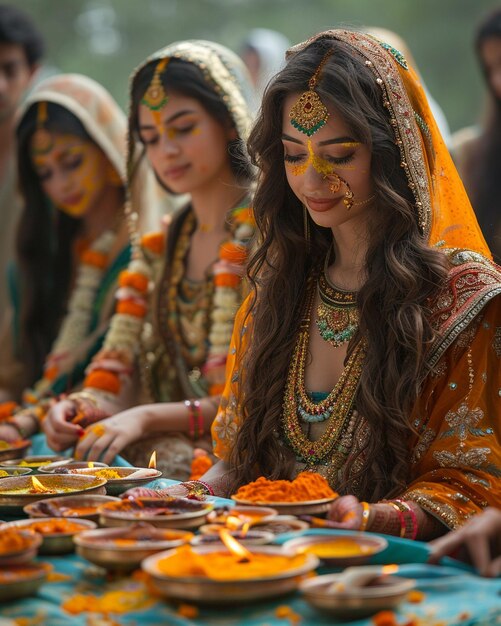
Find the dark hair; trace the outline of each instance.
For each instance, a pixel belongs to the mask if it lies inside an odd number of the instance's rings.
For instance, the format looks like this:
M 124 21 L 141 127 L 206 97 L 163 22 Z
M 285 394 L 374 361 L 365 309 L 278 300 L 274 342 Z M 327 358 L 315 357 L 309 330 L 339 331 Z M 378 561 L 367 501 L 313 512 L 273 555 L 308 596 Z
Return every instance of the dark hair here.
M 211 83 L 207 81 L 199 67 L 192 63 L 179 59 L 170 59 L 168 66 L 160 76 L 164 87 L 169 92 L 175 92 L 197 100 L 212 117 L 224 127 L 235 127 L 234 122 L 222 97 Z M 130 130 L 140 140 L 139 129 L 138 111 L 140 102 L 150 84 L 158 61 L 153 61 L 142 68 L 134 79 L 132 88 L 131 101 L 131 115 Z M 232 171 L 238 181 L 249 182 L 253 176 L 252 167 L 246 150 L 244 141 L 239 137 L 228 144 L 228 152 Z M 157 177 L 158 182 L 165 188 L 165 184 Z
M 55 209 L 42 190 L 39 179 L 33 167 L 30 146 L 30 140 L 36 129 L 38 104 L 34 102 L 23 116 L 17 128 L 17 145 L 19 184 L 23 196 L 24 204 L 18 228 L 17 243 L 21 291 L 19 355 L 25 365 L 30 385 L 41 376 L 44 361 L 55 338 L 66 308 L 73 266 L 72 257 L 73 245 L 81 227 L 81 221 Z M 50 131 L 70 134 L 92 142 L 82 124 L 74 115 L 60 105 L 49 102 L 47 106 L 48 117 L 43 127 Z
M 490 82 L 488 70 L 482 58 L 482 46 L 488 39 L 498 39 L 501 45 L 501 9 L 499 8 L 487 15 L 478 27 L 475 38 L 475 47 L 490 95 L 486 115 L 481 133 L 465 156 L 465 165 L 462 174 L 473 206 L 485 238 L 495 254 L 494 258 L 499 264 L 501 260 L 501 240 L 493 238 L 498 234 L 501 227 L 501 219 L 499 211 L 501 204 L 501 185 L 499 179 L 499 164 L 501 160 L 501 99 L 495 93 Z
M 309 219 L 311 241 L 309 246 L 304 236 L 302 207 L 286 181 L 282 141 L 282 113 L 285 97 L 307 90 L 309 81 L 328 48 L 334 50 L 322 70 L 317 90 L 323 102 L 332 104 L 348 125 L 355 139 L 366 144 L 372 152 L 371 171 L 376 197 L 365 262 L 368 279 L 358 294 L 360 329 L 347 350 L 349 356 L 362 335 L 369 347 L 355 401 L 356 410 L 367 420 L 370 433 L 364 450 L 368 471 L 355 471 L 355 459 L 350 459 L 344 469 L 344 482 L 337 487 L 343 492 L 358 492 L 366 499 L 374 500 L 405 483 L 409 466 L 408 439 L 413 429 L 409 418 L 423 378 L 425 348 L 434 335 L 428 320 L 427 299 L 441 287 L 446 273 L 443 254 L 430 248 L 418 228 L 417 209 L 404 172 L 387 110 L 383 106 L 381 92 L 371 71 L 347 44 L 333 39 L 314 43 L 292 58 L 266 89 L 260 114 L 250 136 L 249 151 L 261 174 L 253 205 L 262 243 L 250 261 L 249 274 L 257 297 L 253 299 L 252 339 L 239 367 L 243 374 L 241 402 L 245 416 L 230 457 L 237 485 L 255 478 L 255 471 L 272 478 L 288 478 L 294 463 L 294 454 L 273 435 L 280 429 L 285 385 L 304 305 L 308 281 L 321 267 L 332 241 L 332 231 L 318 227 Z
M 45 53 L 45 43 L 43 37 L 30 16 L 12 5 L 2 4 L 0 7 L 0 42 L 22 46 L 24 50 L 28 64 L 32 66 L 41 60 Z

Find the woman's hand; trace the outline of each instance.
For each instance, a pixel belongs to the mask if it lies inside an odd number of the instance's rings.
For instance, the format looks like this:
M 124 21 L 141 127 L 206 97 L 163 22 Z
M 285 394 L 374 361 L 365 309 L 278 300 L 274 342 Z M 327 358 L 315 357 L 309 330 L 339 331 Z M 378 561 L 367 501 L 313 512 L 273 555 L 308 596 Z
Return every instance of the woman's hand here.
M 488 508 L 473 517 L 461 527 L 431 542 L 431 554 L 428 562 L 436 563 L 443 557 L 452 553 L 461 548 L 465 548 L 473 564 L 480 574 L 484 576 L 494 577 L 501 575 L 501 510 L 493 508 Z
M 100 461 L 108 464 L 128 445 L 142 438 L 147 432 L 146 418 L 143 407 L 139 406 L 127 410 L 89 426 L 85 430 L 75 449 L 74 457 L 79 460 Z
M 327 518 L 333 522 L 335 522 L 337 528 L 349 530 L 360 530 L 362 526 L 364 507 L 360 501 L 354 496 L 348 495 L 337 498 L 332 504 L 327 514 Z
M 47 443 L 53 450 L 59 452 L 67 449 L 74 445 L 77 440 L 83 435 L 84 431 L 80 425 L 70 423 L 77 413 L 76 405 L 70 400 L 62 400 L 51 407 L 42 423 L 42 428 L 46 435 Z

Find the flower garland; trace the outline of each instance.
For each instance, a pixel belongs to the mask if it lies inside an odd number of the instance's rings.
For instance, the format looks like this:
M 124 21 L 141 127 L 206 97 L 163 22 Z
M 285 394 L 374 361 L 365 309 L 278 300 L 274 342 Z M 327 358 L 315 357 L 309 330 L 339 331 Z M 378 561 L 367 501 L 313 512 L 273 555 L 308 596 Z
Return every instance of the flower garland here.
M 68 305 L 68 311 L 63 321 L 57 337 L 45 362 L 43 376 L 36 384 L 34 388 L 23 391 L 22 406 L 11 402 L 0 404 L 0 421 L 9 420 L 12 416 L 21 412 L 25 412 L 38 418 L 44 417 L 46 407 L 39 406 L 33 414 L 34 408 L 50 390 L 52 384 L 65 369 L 66 362 L 85 340 L 88 334 L 93 312 L 94 303 L 105 272 L 109 262 L 109 255 L 116 238 L 116 233 L 107 230 L 96 239 L 94 243 L 80 254 L 80 260 L 76 275 L 75 286 L 70 297 Z
M 117 311 L 113 317 L 102 349 L 96 356 L 87 371 L 82 399 L 89 391 L 111 400 L 116 399 L 121 390 L 123 379 L 132 375 L 133 362 L 139 350 L 144 323 L 148 310 L 148 297 L 153 287 L 153 277 L 160 274 L 164 258 L 165 236 L 162 232 L 143 236 L 141 240 L 140 251 L 119 278 L 118 302 Z M 226 357 L 230 343 L 235 315 L 241 300 L 241 285 L 245 270 L 249 246 L 256 227 L 250 207 L 238 207 L 231 211 L 229 217 L 232 233 L 232 240 L 224 242 L 220 247 L 218 260 L 214 265 L 214 289 L 209 336 L 209 348 L 203 372 L 209 384 L 209 395 L 219 395 L 224 387 Z M 80 394 L 73 394 L 76 400 Z

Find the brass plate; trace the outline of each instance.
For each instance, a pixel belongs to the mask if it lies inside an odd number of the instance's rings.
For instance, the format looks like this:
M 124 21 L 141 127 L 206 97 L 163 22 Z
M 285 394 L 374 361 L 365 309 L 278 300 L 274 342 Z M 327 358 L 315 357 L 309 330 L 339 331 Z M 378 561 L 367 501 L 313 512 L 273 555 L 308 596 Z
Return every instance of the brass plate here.
M 325 513 L 329 510 L 330 505 L 337 497 L 328 498 L 317 500 L 298 502 L 263 502 L 265 501 L 253 502 L 239 499 L 231 495 L 231 499 L 235 501 L 238 505 L 271 507 L 277 510 L 278 514 L 283 515 L 300 515 L 304 514 L 313 515 L 317 515 Z

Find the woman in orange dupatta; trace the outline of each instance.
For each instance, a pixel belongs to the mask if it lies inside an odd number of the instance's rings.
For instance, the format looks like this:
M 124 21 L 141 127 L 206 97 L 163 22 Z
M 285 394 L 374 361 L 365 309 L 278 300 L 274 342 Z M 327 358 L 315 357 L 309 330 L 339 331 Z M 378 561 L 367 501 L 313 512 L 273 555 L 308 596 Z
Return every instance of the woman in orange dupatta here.
M 321 473 L 341 495 L 330 508 L 329 516 L 340 528 L 369 530 L 425 540 L 457 527 L 486 506 L 501 506 L 500 412 L 501 408 L 501 270 L 493 263 L 463 187 L 435 123 L 416 73 L 399 51 L 370 35 L 335 29 L 320 34 L 288 51 L 288 64 L 266 90 L 260 115 L 250 139 L 250 152 L 263 172 L 253 206 L 262 242 L 249 268 L 254 289 L 237 316 L 227 369 L 227 385 L 212 429 L 215 453 L 222 460 L 202 478 L 224 496 L 261 475 L 272 479 L 291 478 L 304 469 Z

